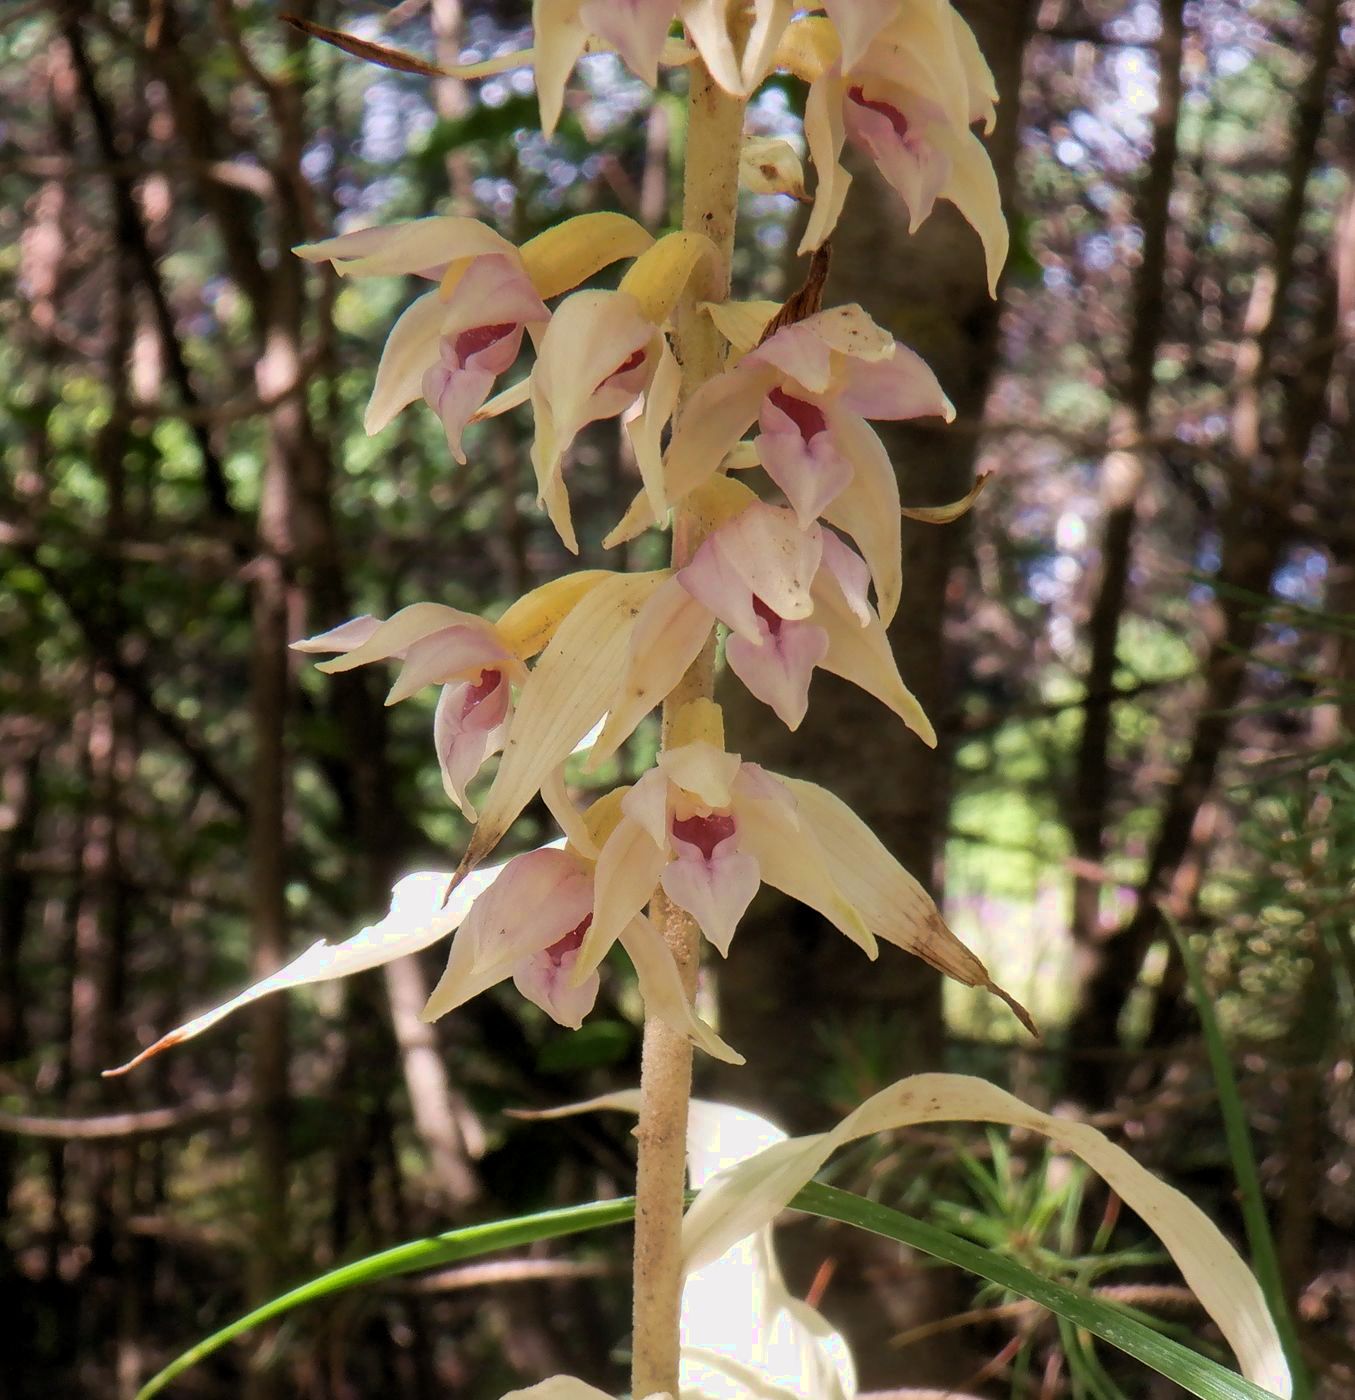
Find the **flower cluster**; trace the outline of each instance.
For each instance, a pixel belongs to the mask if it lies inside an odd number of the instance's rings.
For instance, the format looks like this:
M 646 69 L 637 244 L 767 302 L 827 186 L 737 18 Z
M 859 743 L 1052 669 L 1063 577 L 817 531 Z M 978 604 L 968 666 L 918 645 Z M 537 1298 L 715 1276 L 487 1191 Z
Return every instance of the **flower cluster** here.
M 881 939 L 908 950 L 969 985 L 993 986 L 984 968 L 948 930 L 929 897 L 847 807 L 825 789 L 765 770 L 726 748 L 721 709 L 708 698 L 669 709 L 666 747 L 651 770 L 580 811 L 563 776 L 571 754 L 591 744 L 593 767 L 616 752 L 647 714 L 665 702 L 720 629 L 728 670 L 790 730 L 806 717 L 813 671 L 823 668 L 866 690 L 928 745 L 934 730 L 897 669 L 885 631 L 902 598 L 898 482 L 873 423 L 953 413 L 931 369 L 856 304 L 820 309 L 816 291 L 787 302 L 700 302 L 727 347 L 723 369 L 681 395 L 673 322 L 680 301 L 692 306 L 720 255 L 704 234 L 684 230 L 657 238 L 620 213 L 569 218 L 519 247 L 471 217 L 433 217 L 341 235 L 297 250 L 348 278 L 416 276 L 432 284 L 398 318 L 385 343 L 365 421 L 373 434 L 419 399 L 438 416 L 452 457 L 465 463 L 475 422 L 525 404 L 535 423 L 530 455 L 539 503 L 568 549 L 577 552 L 567 481 L 571 444 L 589 423 L 619 419 L 632 445 L 640 489 L 605 542 L 610 546 L 674 522 L 674 567 L 645 573 L 581 570 L 532 591 L 494 622 L 434 602 L 413 604 L 385 620 L 361 616 L 294 645 L 332 672 L 395 659 L 400 665 L 388 704 L 438 685 L 433 744 L 447 795 L 476 827 L 452 887 L 486 860 L 529 802 L 540 794 L 565 840 L 511 859 L 467 901 L 407 901 L 381 925 L 384 948 L 454 934 L 448 967 L 426 1010 L 436 1017 L 505 978 L 560 1023 L 576 1027 L 595 1003 L 603 959 L 619 943 L 632 961 L 648 1008 L 721 1058 L 738 1058 L 692 1011 L 670 950 L 644 912 L 658 894 L 687 914 L 722 955 L 761 884 L 809 904 L 872 958 Z M 947 0 L 832 0 L 798 15 L 788 0 L 620 0 L 535 0 L 533 51 L 490 64 L 532 61 L 547 129 L 560 117 L 568 75 L 586 50 L 607 47 L 649 82 L 661 64 L 701 61 L 714 82 L 743 98 L 776 68 L 807 81 L 806 142 L 818 175 L 805 249 L 823 244 L 842 208 L 849 180 L 839 161 L 848 140 L 872 155 L 918 225 L 939 198 L 951 199 L 982 235 L 992 281 L 1006 252 L 992 171 L 972 124 L 993 119 L 994 84 L 970 32 Z M 756 181 L 794 183 L 778 150 L 740 164 Z M 468 795 L 478 772 L 501 754 L 490 789 L 475 806 Z M 762 498 L 739 473 L 757 465 L 775 493 Z

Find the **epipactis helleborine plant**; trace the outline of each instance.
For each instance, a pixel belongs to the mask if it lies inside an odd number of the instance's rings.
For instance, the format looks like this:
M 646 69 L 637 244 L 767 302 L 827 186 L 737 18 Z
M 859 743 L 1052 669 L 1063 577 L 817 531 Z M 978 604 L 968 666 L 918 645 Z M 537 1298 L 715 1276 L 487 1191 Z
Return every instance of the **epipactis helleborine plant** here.
M 936 742 L 931 724 L 897 671 L 885 629 L 903 598 L 898 481 L 872 422 L 954 414 L 924 361 L 856 306 L 736 301 L 727 292 L 739 169 L 760 189 L 800 190 L 804 173 L 786 144 L 754 138 L 750 158 L 711 146 L 710 130 L 737 132 L 747 97 L 777 69 L 806 83 L 804 138 L 817 178 L 801 253 L 824 247 L 844 209 L 851 180 L 840 160 L 847 143 L 867 154 L 902 201 L 912 231 L 945 199 L 976 229 L 993 292 L 1009 246 L 994 171 L 973 126 L 993 127 L 996 86 L 973 34 L 948 0 L 744 0 L 535 0 L 533 49 L 451 71 L 469 79 L 531 63 L 547 133 L 561 120 L 569 76 L 584 53 L 608 49 L 651 85 L 663 66 L 691 73 L 686 228 L 657 239 L 626 215 L 599 212 L 566 220 L 519 247 L 472 217 L 433 217 L 348 233 L 296 250 L 346 277 L 420 276 L 433 284 L 394 322 L 380 359 L 364 426 L 374 434 L 418 399 L 436 414 L 455 462 L 466 463 L 475 422 L 526 404 L 535 419 L 530 459 L 539 503 L 569 550 L 577 552 L 567 481 L 571 444 L 588 423 L 618 418 L 632 446 L 640 489 L 605 542 L 610 546 L 672 521 L 673 567 L 644 573 L 581 570 L 532 591 L 494 623 L 437 602 L 413 603 L 385 621 L 361 616 L 295 644 L 301 652 L 334 654 L 322 671 L 399 660 L 388 704 L 439 685 L 433 743 L 447 795 L 477 827 L 457 872 L 424 872 L 400 882 L 386 918 L 338 945 L 317 944 L 282 971 L 163 1037 L 133 1062 L 193 1036 L 259 995 L 368 968 L 452 936 L 449 964 L 425 1011 L 433 1019 L 506 979 L 560 1025 L 577 1028 L 598 1000 L 604 958 L 619 943 L 633 966 L 646 1014 L 645 1076 L 639 1095 L 641 1158 L 636 1263 L 635 1395 L 678 1392 L 681 1163 L 658 1184 L 652 1163 L 682 1147 L 689 1042 L 731 1063 L 741 1059 L 692 1008 L 697 933 L 725 955 L 758 888 L 767 883 L 812 907 L 870 958 L 882 939 L 1010 1002 L 947 927 L 929 896 L 841 800 L 820 786 L 769 772 L 727 750 L 722 716 L 702 678 L 719 627 L 728 669 L 791 730 L 805 718 L 814 669 L 832 670 L 877 698 L 926 744 Z M 648 712 L 665 706 L 665 744 L 651 769 L 580 810 L 564 782 L 565 760 L 591 744 L 593 766 L 617 752 Z M 565 837 L 488 869 L 481 864 L 538 793 Z M 928 1092 L 929 1115 L 1024 1118 L 942 1075 Z M 853 1382 L 832 1363 L 791 1392 L 840 1400 Z M 762 1228 L 793 1186 L 768 1197 L 720 1246 Z M 503 754 L 478 816 L 467 791 L 487 758 Z M 523 1394 L 547 1399 L 599 1394 L 560 1376 Z M 730 473 L 759 465 L 777 494 L 766 501 Z M 715 364 L 698 359 L 692 345 L 716 330 L 724 351 Z M 1270 1352 L 1248 1370 L 1287 1394 Z M 745 1361 L 775 1395 L 786 1387 L 753 1355 Z M 611 288 L 584 285 L 616 263 L 628 265 Z M 527 342 L 535 349 L 529 367 L 504 387 Z M 786 1298 L 799 1321 L 823 1321 Z

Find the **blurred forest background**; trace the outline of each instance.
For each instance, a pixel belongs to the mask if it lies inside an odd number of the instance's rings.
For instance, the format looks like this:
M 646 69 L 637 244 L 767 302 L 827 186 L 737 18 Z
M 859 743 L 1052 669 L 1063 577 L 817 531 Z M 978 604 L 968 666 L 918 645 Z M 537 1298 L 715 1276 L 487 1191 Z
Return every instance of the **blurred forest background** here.
M 360 427 L 381 341 L 412 289 L 394 280 L 345 285 L 287 251 L 333 230 L 437 212 L 471 213 L 521 240 L 568 213 L 620 208 L 657 230 L 673 222 L 685 115 L 680 74 L 656 98 L 605 56 L 585 62 L 557 139 L 542 140 L 527 69 L 470 87 L 371 67 L 289 29 L 270 0 L 6 0 L 0 7 L 0 1194 L 0 1395 L 125 1397 L 170 1357 L 247 1306 L 336 1262 L 451 1225 L 630 1189 L 629 1142 L 622 1122 L 518 1123 L 503 1108 L 564 1102 L 638 1079 L 638 1002 L 615 972 L 584 1031 L 565 1033 L 504 988 L 428 1028 L 417 1019 L 442 953 L 264 1005 L 120 1081 L 98 1075 L 318 938 L 340 938 L 379 915 L 399 874 L 454 865 L 468 829 L 443 797 L 428 737 L 432 696 L 384 711 L 380 675 L 318 676 L 284 646 L 349 617 L 428 598 L 487 613 L 572 564 L 534 506 L 523 414 L 473 428 L 467 468 L 450 462 L 434 415 L 416 406 L 373 440 Z M 1195 1013 L 1163 914 L 1192 932 L 1242 1080 L 1286 1282 L 1322 1394 L 1355 1394 L 1355 947 L 1355 354 L 1355 6 L 1336 0 L 962 0 L 1006 94 L 993 146 L 1015 237 L 999 306 L 986 299 L 977 239 L 944 209 L 909 239 L 896 201 L 862 170 L 836 243 L 831 300 L 858 300 L 930 361 L 960 410 L 953 429 L 909 426 L 890 439 L 907 504 L 946 503 L 990 473 L 974 512 L 953 526 L 905 522 L 906 600 L 893 631 L 902 669 L 943 732 L 933 755 L 866 699 L 819 677 L 809 724 L 792 737 L 729 689 L 737 748 L 835 787 L 942 897 L 952 924 L 1046 1028 L 1033 1045 L 995 1003 L 950 988 L 898 953 L 870 965 L 804 909 L 762 903 L 703 993 L 750 1065 L 734 1074 L 699 1065 L 699 1087 L 811 1130 L 901 1073 L 940 1066 L 982 1073 L 1045 1105 L 1072 1104 L 1191 1194 L 1240 1239 L 1235 1184 Z M 560 1369 L 620 1390 L 629 1313 L 624 1238 L 618 1234 L 393 1283 L 297 1314 L 258 1346 L 228 1349 L 178 1383 L 177 1396 L 491 1397 Z M 799 1222 L 780 1232 L 789 1274 L 854 1341 L 866 1389 L 945 1387 L 976 1397 L 1179 1394 L 992 1291 L 830 1226 Z M 1061 1159 L 960 1130 L 907 1136 L 845 1157 L 835 1178 L 1127 1304 L 1207 1348 L 1215 1344 L 1140 1227 Z M 524 44 L 526 0 L 289 0 L 301 15 L 446 61 Z M 597 543 L 632 493 L 634 471 L 610 422 L 583 437 L 570 476 L 585 566 L 617 565 Z M 739 295 L 776 295 L 798 282 L 790 201 L 748 198 L 736 271 Z M 774 79 L 751 110 L 758 132 L 796 132 L 798 92 Z M 548 821 L 532 808 L 514 839 L 535 843 Z M 602 778 L 625 777 L 653 733 Z

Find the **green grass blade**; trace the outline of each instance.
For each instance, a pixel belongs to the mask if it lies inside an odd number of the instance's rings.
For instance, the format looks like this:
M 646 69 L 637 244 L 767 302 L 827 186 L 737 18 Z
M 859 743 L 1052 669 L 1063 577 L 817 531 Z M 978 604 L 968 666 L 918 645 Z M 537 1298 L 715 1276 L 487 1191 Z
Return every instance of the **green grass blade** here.
M 184 1372 L 225 1345 L 273 1319 L 300 1306 L 349 1289 L 418 1270 L 438 1267 L 524 1244 L 589 1231 L 632 1220 L 634 1213 L 633 1197 L 554 1210 L 503 1221 L 475 1225 L 403 1244 L 334 1269 L 273 1299 L 204 1339 L 160 1371 L 138 1392 L 137 1400 L 149 1400 Z
M 1104 1301 L 1081 1294 L 1031 1272 L 1016 1262 L 889 1208 L 813 1182 L 790 1202 L 793 1209 L 846 1223 L 898 1241 L 964 1269 L 1031 1300 L 1149 1366 L 1201 1400 L 1274 1400 L 1272 1393 L 1151 1329 Z
M 1101 1300 L 1078 1293 L 1032 1272 L 1013 1260 L 902 1213 L 828 1186 L 812 1183 L 795 1196 L 791 1208 L 848 1224 L 899 1241 L 1031 1300 L 1143 1362 L 1201 1400 L 1274 1400 L 1270 1393 L 1162 1335 Z M 148 1400 L 188 1369 L 233 1340 L 291 1310 L 351 1288 L 533 1242 L 575 1234 L 629 1221 L 635 1212 L 633 1197 L 555 1210 L 511 1220 L 473 1226 L 401 1245 L 336 1269 L 282 1295 L 204 1339 L 157 1374 L 140 1391 L 136 1400 Z
M 1244 1106 L 1215 1009 L 1202 975 L 1202 970 L 1185 933 L 1172 918 L 1164 916 L 1184 965 L 1201 1026 L 1217 1092 L 1229 1154 L 1236 1181 L 1253 1267 L 1275 1323 L 1292 1376 L 1294 1400 L 1311 1400 L 1312 1384 L 1304 1363 L 1298 1334 L 1288 1302 L 1264 1200 Z

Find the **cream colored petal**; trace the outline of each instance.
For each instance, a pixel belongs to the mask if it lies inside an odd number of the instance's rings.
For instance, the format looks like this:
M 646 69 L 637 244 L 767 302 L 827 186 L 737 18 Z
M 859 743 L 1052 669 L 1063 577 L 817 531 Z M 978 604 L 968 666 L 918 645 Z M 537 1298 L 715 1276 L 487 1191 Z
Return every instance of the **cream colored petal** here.
M 496 622 L 495 627 L 502 644 L 523 660 L 530 658 L 547 645 L 564 619 L 578 602 L 613 573 L 605 570 L 583 570 L 564 575 L 534 589 L 513 603 Z
M 501 1400 L 613 1400 L 607 1394 L 574 1377 L 566 1375 L 556 1375 L 529 1387 L 508 1392 Z
M 829 639 L 829 649 L 820 666 L 858 686 L 890 708 L 930 747 L 935 747 L 936 737 L 933 727 L 916 699 L 904 684 L 897 668 L 884 627 L 876 615 L 864 627 L 850 609 L 836 581 L 825 568 L 816 577 L 814 591 L 815 606 L 814 621 L 825 629 Z
M 700 54 L 716 83 L 727 92 L 736 96 L 746 96 L 740 62 L 729 31 L 728 0 L 682 0 L 679 9 L 688 37 Z
M 294 248 L 292 252 L 308 261 L 332 261 L 338 274 L 345 276 L 392 276 L 424 273 L 456 260 L 486 254 L 501 254 L 517 259 L 517 250 L 512 243 L 480 221 L 463 217 L 434 216 L 365 230 Z
M 326 674 L 344 672 L 359 666 L 402 655 L 409 647 L 437 632 L 453 627 L 469 629 L 483 634 L 487 642 L 497 641 L 494 625 L 477 616 L 449 606 L 422 601 L 401 609 L 374 629 L 363 643 L 344 654 L 317 664 L 316 669 Z
M 626 427 L 652 513 L 656 519 L 662 519 L 668 511 L 662 445 L 662 435 L 676 408 L 681 386 L 681 369 L 665 338 L 661 336 L 659 360 L 652 383 L 644 398 L 642 410 Z
M 573 217 L 551 227 L 522 245 L 520 255 L 524 269 L 542 300 L 549 300 L 574 288 L 603 268 L 619 260 L 637 257 L 654 244 L 653 236 L 632 218 L 616 212 L 596 212 Z
M 898 8 L 897 17 L 887 26 L 859 69 L 899 85 L 906 73 L 908 86 L 940 106 L 949 125 L 961 131 L 970 123 L 969 77 L 957 40 L 951 0 L 911 0 Z
M 766 1226 L 838 1148 L 867 1136 L 920 1124 L 973 1121 L 1005 1124 L 1039 1134 L 1085 1161 L 1157 1235 L 1174 1259 L 1188 1283 L 1236 1353 L 1245 1377 L 1285 1398 L 1293 1392 L 1283 1350 L 1261 1290 L 1245 1264 L 1214 1224 L 1181 1192 L 1161 1181 L 1090 1125 L 1047 1115 L 983 1080 L 962 1075 L 922 1074 L 901 1080 L 867 1100 L 829 1132 L 783 1142 L 720 1175 L 702 1191 L 687 1213 L 683 1228 L 684 1257 L 690 1270 L 719 1257 L 739 1239 Z
M 694 272 L 704 259 L 718 260 L 718 253 L 710 239 L 697 232 L 676 231 L 665 235 L 636 258 L 621 280 L 618 291 L 634 298 L 645 318 L 656 326 L 661 326 L 668 320 Z
M 439 359 L 439 339 L 447 308 L 439 293 L 432 291 L 416 299 L 397 319 L 383 347 L 370 400 L 364 414 L 363 429 L 370 437 L 386 427 L 403 408 L 421 397 L 424 373 Z
M 686 592 L 675 578 L 669 577 L 653 592 L 636 620 L 623 676 L 611 700 L 611 712 L 587 764 L 591 770 L 613 755 L 647 713 L 662 702 L 682 677 L 708 639 L 715 624 L 712 615 Z
M 514 720 L 497 773 L 482 808 L 482 812 L 461 869 L 471 869 L 488 855 L 538 790 L 549 773 L 560 766 L 608 708 L 624 674 L 635 616 L 667 574 L 657 573 L 610 575 L 584 596 L 567 615 L 521 689 Z
M 543 131 L 548 137 L 553 133 L 561 115 L 566 83 L 587 42 L 587 31 L 578 18 L 579 0 L 533 0 L 532 15 L 534 61 L 533 65 Z
M 646 832 L 656 847 L 662 850 L 669 849 L 669 783 L 664 773 L 659 768 L 650 768 L 622 796 L 620 807 L 625 817 Z
M 753 23 L 741 57 L 740 72 L 744 92 L 751 94 L 769 74 L 775 65 L 780 44 L 790 22 L 795 5 L 793 0 L 753 0 Z
M 731 790 L 741 764 L 739 756 L 707 742 L 699 741 L 668 748 L 661 754 L 658 761 L 659 767 L 672 783 L 699 798 L 706 806 L 717 809 L 729 808 L 732 798 Z
M 670 502 L 679 503 L 718 470 L 722 460 L 757 418 L 762 400 L 777 378 L 770 366 L 739 365 L 703 383 L 682 408 L 665 457 L 665 485 Z
M 752 193 L 767 196 L 784 195 L 797 200 L 806 200 L 804 171 L 800 156 L 785 139 L 770 137 L 749 137 L 744 140 L 740 154 L 740 187 Z
M 583 815 L 570 799 L 564 777 L 564 770 L 562 765 L 547 775 L 541 786 L 542 800 L 572 849 L 588 859 L 596 859 L 598 851 Z
M 843 69 L 848 72 L 859 60 L 878 33 L 895 15 L 900 7 L 900 0 L 824 0 L 823 5 L 841 40 Z
M 823 519 L 853 537 L 870 570 L 875 585 L 879 616 L 886 626 L 894 617 L 901 597 L 902 583 L 901 556 L 901 520 L 897 479 L 884 445 L 869 424 L 855 414 L 830 411 L 827 416 L 834 442 L 853 467 L 854 476 L 848 487 L 825 509 Z
M 658 930 L 641 915 L 631 922 L 620 932 L 619 939 L 635 967 L 641 995 L 647 1014 L 655 1016 L 711 1056 L 726 1063 L 742 1065 L 745 1059 L 724 1042 L 695 1012 L 685 992 L 673 955 Z
M 820 247 L 833 232 L 841 215 L 852 179 L 839 159 L 846 139 L 843 112 L 848 84 L 833 70 L 811 84 L 806 101 L 804 127 L 807 146 L 817 177 L 812 210 L 798 251 L 802 256 Z
M 822 536 L 817 524 L 808 531 L 801 530 L 793 511 L 758 502 L 721 527 L 702 544 L 689 564 L 678 572 L 678 579 L 731 627 L 751 608 L 754 596 L 785 620 L 807 619 L 815 610 L 810 590 L 822 557 Z M 759 636 L 755 622 L 739 628 L 754 642 Z
M 1009 253 L 1010 239 L 996 176 L 986 149 L 977 135 L 967 130 L 957 134 L 938 127 L 935 134 L 937 145 L 943 148 L 951 158 L 952 170 L 941 196 L 951 201 L 979 235 L 984 249 L 989 295 L 996 297 L 999 279 Z
M 531 391 L 531 376 L 529 375 L 490 398 L 472 415 L 469 421 L 474 423 L 498 416 L 527 402 Z
M 595 871 L 593 919 L 580 948 L 574 971 L 575 980 L 580 980 L 595 970 L 622 932 L 650 901 L 669 857 L 667 851 L 656 846 L 649 833 L 629 816 L 623 815 L 601 849 Z
M 999 100 L 999 94 L 993 74 L 969 25 L 957 12 L 952 10 L 950 17 L 956 46 L 966 77 L 970 101 L 969 122 L 983 121 L 985 134 L 991 134 L 996 124 L 996 105 Z
M 699 307 L 708 314 L 720 332 L 730 344 L 733 350 L 741 354 L 753 349 L 761 339 L 768 324 L 781 309 L 781 303 L 770 300 L 743 301 L 731 300 L 722 303 L 702 302 Z
M 735 791 L 733 809 L 737 824 L 739 847 L 759 863 L 763 882 L 818 911 L 873 959 L 879 954 L 876 941 L 862 916 L 833 879 L 832 873 L 814 837 L 798 819 L 794 799 L 789 789 L 756 765 L 745 764 Z
M 830 20 L 815 14 L 793 20 L 784 32 L 778 45 L 775 61 L 775 66 L 788 70 L 806 83 L 814 83 L 841 58 L 841 47 L 835 27 Z
M 948 928 L 930 896 L 847 804 L 826 789 L 803 780 L 780 777 L 794 796 L 801 825 L 812 833 L 833 880 L 876 936 L 914 955 L 963 984 L 986 988 L 1006 1002 L 1027 1028 L 1036 1033 L 1028 1014 L 993 982 L 983 964 Z
M 449 872 L 419 872 L 405 877 L 392 888 L 390 909 L 377 923 L 367 926 L 340 944 L 317 941 L 291 962 L 225 1002 L 170 1031 L 125 1064 L 104 1074 L 109 1077 L 124 1074 L 157 1054 L 200 1035 L 236 1011 L 278 991 L 335 980 L 366 971 L 430 946 L 456 931 L 475 900 L 496 881 L 506 863 L 474 872 L 443 902 L 452 877 Z

